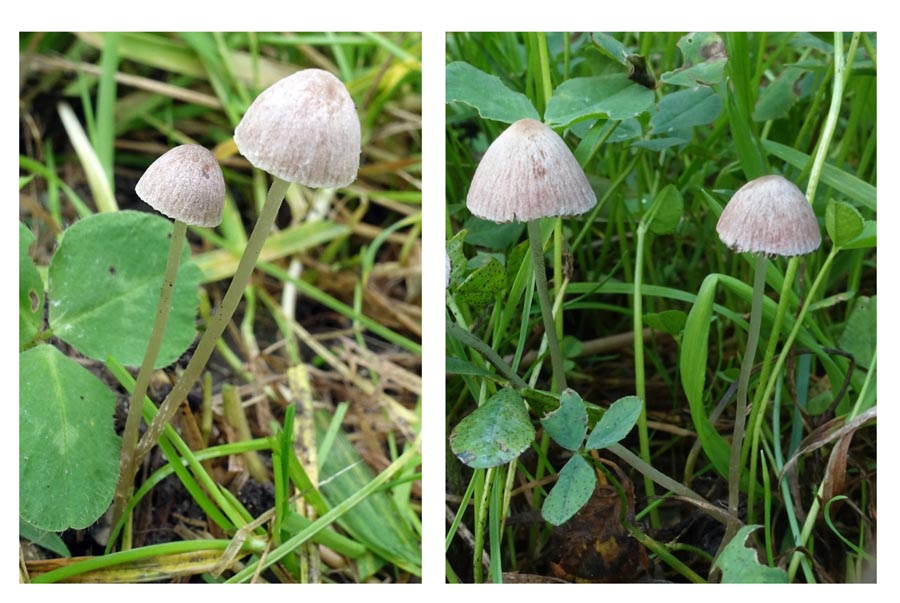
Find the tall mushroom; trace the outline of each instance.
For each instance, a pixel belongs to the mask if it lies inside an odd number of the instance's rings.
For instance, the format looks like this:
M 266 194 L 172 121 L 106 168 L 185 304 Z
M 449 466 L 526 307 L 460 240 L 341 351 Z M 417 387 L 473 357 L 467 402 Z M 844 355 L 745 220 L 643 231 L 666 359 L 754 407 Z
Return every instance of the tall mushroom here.
M 766 175 L 748 182 L 735 193 L 721 214 L 717 224 L 717 232 L 724 245 L 740 253 L 757 254 L 749 329 L 738 382 L 735 423 L 730 452 L 729 473 L 729 510 L 736 518 L 739 500 L 741 467 L 741 453 L 744 436 L 748 385 L 759 338 L 765 283 L 767 257 L 771 255 L 789 257 L 808 254 L 817 249 L 822 242 L 818 223 L 809 202 L 796 185 L 779 175 Z M 726 534 L 726 542 L 734 534 Z
M 299 183 L 312 188 L 333 188 L 347 186 L 356 180 L 359 165 L 361 140 L 360 122 L 354 103 L 345 85 L 331 73 L 317 69 L 307 69 L 296 73 L 274 84 L 256 98 L 235 130 L 234 140 L 242 154 L 255 166 L 285 181 Z
M 183 374 L 166 398 L 141 441 L 137 455 L 140 460 L 149 452 L 203 370 L 217 342 L 234 314 L 290 183 L 294 182 L 312 187 L 344 187 L 355 181 L 359 165 L 361 133 L 359 119 L 354 102 L 344 84 L 329 72 L 317 69 L 305 69 L 280 80 L 261 93 L 253 102 L 236 128 L 235 141 L 242 154 L 255 166 L 274 175 L 273 182 L 225 296 L 210 322 Z
M 517 221 L 527 223 L 535 279 L 557 390 L 561 391 L 566 388 L 566 380 L 547 287 L 540 224 L 540 218 L 578 215 L 586 212 L 596 205 L 597 199 L 583 171 L 574 156 L 560 136 L 540 122 L 530 119 L 522 119 L 509 126 L 488 148 L 476 170 L 467 197 L 467 207 L 473 215 L 498 223 Z
M 142 404 L 164 337 L 176 278 L 180 262 L 187 226 L 215 227 L 221 222 L 225 195 L 224 179 L 216 158 L 203 146 L 188 144 L 173 148 L 155 160 L 142 175 L 135 188 L 138 197 L 153 208 L 174 220 L 174 225 L 153 330 L 132 392 L 123 436 L 119 487 L 116 493 L 114 505 L 114 522 L 121 515 L 130 493 L 134 454 L 140 421 Z

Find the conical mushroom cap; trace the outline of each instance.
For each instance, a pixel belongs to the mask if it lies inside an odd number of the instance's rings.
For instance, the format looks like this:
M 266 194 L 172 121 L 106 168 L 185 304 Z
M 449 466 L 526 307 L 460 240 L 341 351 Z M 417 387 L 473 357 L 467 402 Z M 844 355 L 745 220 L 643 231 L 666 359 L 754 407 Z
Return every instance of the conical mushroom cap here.
M 496 222 L 529 221 L 540 218 L 582 214 L 596 205 L 596 197 L 584 173 L 572 153 L 561 138 L 550 128 L 535 120 L 523 119 L 511 125 L 488 148 L 475 172 L 467 197 L 467 207 L 473 215 Z
M 723 211 L 717 224 L 717 231 L 723 243 L 741 253 L 748 252 L 789 257 L 810 253 L 819 247 L 821 240 L 820 230 L 812 208 L 805 196 L 796 185 L 779 175 L 767 175 L 748 182 L 735 193 Z
M 189 144 L 175 147 L 161 156 L 150 165 L 138 181 L 135 191 L 141 199 L 156 210 L 173 219 L 197 226 L 214 227 L 221 223 L 225 193 L 225 184 L 220 167 L 214 156 L 205 148 L 198 145 Z
M 280 80 L 261 93 L 253 102 L 236 128 L 234 139 L 239 150 L 253 165 L 289 182 L 297 182 L 313 188 L 347 186 L 357 178 L 361 150 L 361 135 L 359 118 L 353 101 L 347 89 L 341 81 L 329 72 L 317 69 L 306 69 Z

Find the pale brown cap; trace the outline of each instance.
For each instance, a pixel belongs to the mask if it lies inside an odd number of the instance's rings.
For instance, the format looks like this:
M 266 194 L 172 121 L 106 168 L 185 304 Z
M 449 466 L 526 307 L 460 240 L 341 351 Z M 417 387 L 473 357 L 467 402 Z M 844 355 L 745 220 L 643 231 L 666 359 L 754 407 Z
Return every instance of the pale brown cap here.
M 173 219 L 197 226 L 214 227 L 221 223 L 225 196 L 225 185 L 220 166 L 210 151 L 200 145 L 188 144 L 173 148 L 155 160 L 142 175 L 135 188 L 138 197 L 156 210 Z
M 723 243 L 741 253 L 747 252 L 788 257 L 807 254 L 817 249 L 821 242 L 821 235 L 817 221 L 811 206 L 804 195 L 796 185 L 779 175 L 767 175 L 748 182 L 735 193 L 723 211 L 717 224 L 717 231 Z
M 467 207 L 473 215 L 495 222 L 528 221 L 540 218 L 582 214 L 596 205 L 597 199 L 582 169 L 565 143 L 552 129 L 533 119 L 523 119 L 511 125 L 488 148 L 475 172 L 467 197 Z
M 317 69 L 306 69 L 280 80 L 261 93 L 253 102 L 235 130 L 234 140 L 241 153 L 255 166 L 289 182 L 297 182 L 313 188 L 347 186 L 357 178 L 361 149 L 360 121 L 353 101 L 347 89 L 341 81 L 329 72 Z

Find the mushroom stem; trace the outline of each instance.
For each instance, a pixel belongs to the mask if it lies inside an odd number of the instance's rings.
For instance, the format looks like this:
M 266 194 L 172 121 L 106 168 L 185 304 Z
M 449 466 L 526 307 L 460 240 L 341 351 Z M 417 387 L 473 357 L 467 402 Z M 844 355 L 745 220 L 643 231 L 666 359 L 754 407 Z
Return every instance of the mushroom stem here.
M 148 389 L 150 378 L 161 348 L 167 325 L 171 303 L 185 239 L 187 224 L 179 220 L 175 220 L 155 318 L 151 334 L 129 403 L 128 413 L 122 439 L 122 450 L 120 460 L 120 478 L 115 492 L 112 525 L 116 524 L 125 508 L 132 489 L 134 470 L 134 456 L 141 416 L 142 403 Z
M 136 467 L 153 447 L 180 404 L 187 396 L 194 384 L 200 377 L 218 341 L 232 317 L 238 306 L 265 241 L 271 229 L 290 183 L 275 176 L 256 224 L 250 236 L 235 273 L 221 304 L 211 319 L 184 372 L 162 404 L 139 444 L 134 464 Z
M 745 430 L 747 395 L 749 380 L 756 354 L 760 331 L 765 284 L 767 258 L 765 254 L 759 253 L 756 262 L 750 320 L 746 345 L 739 376 L 736 403 L 735 420 L 730 452 L 729 473 L 729 513 L 737 518 L 742 468 L 741 453 Z M 738 525 L 732 523 L 727 531 L 722 543 L 723 547 L 730 541 Z
M 800 261 L 800 257 L 793 257 L 789 260 L 785 273 L 774 320 L 770 332 L 767 345 L 761 363 L 761 368 L 755 393 L 752 399 L 748 425 L 749 429 L 748 433 L 753 435 L 745 438 L 742 453 L 742 459 L 749 459 L 749 478 L 747 498 L 747 524 L 755 523 L 755 495 L 757 471 L 759 434 L 762 425 L 760 421 L 764 418 L 759 412 L 767 407 L 762 401 L 762 396 L 772 370 L 775 353 L 782 329 L 783 320 L 787 309 L 791 291 Z
M 552 305 L 549 297 L 545 271 L 540 219 L 528 221 L 527 226 L 536 286 L 551 359 L 556 392 L 562 392 L 567 386 L 562 357 L 552 312 Z

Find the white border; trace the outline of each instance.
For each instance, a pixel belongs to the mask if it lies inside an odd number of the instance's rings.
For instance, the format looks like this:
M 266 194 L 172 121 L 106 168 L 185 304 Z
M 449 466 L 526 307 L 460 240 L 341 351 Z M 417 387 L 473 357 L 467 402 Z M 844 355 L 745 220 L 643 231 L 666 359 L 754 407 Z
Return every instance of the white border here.
M 880 148 L 879 165 L 889 168 L 880 190 L 882 245 L 879 253 L 887 278 L 881 278 L 879 328 L 882 341 L 882 391 L 888 393 L 896 360 L 890 336 L 896 333 L 894 268 L 897 188 L 893 181 L 897 123 L 894 114 L 897 63 L 895 19 L 886 2 L 824 0 L 810 3 L 764 0 L 746 2 L 651 0 L 624 3 L 523 0 L 516 2 L 458 0 L 295 2 L 256 0 L 249 2 L 195 2 L 160 0 L 149 2 L 44 2 L 7 5 L 7 22 L 17 27 L 5 34 L 7 68 L 3 101 L 6 105 L 4 125 L 8 194 L 13 194 L 13 168 L 18 181 L 17 159 L 10 150 L 19 130 L 12 120 L 14 57 L 18 56 L 17 31 L 62 30 L 174 30 L 423 31 L 423 256 L 428 267 L 423 272 L 424 389 L 427 398 L 423 404 L 424 437 L 423 585 L 386 588 L 350 585 L 334 586 L 347 599 L 421 600 L 423 596 L 461 596 L 483 600 L 503 590 L 503 596 L 527 601 L 561 597 L 634 596 L 631 585 L 560 585 L 450 586 L 444 585 L 444 356 L 443 301 L 444 181 L 444 38 L 447 31 L 552 31 L 585 29 L 611 31 L 730 30 L 829 31 L 838 29 L 879 32 L 879 64 Z M 878 481 L 882 512 L 878 528 L 880 544 L 879 588 L 896 581 L 892 568 L 896 521 L 893 517 L 895 438 L 888 436 L 878 445 L 882 471 Z M 2 498 L 3 564 L 8 583 L 15 582 L 17 514 L 10 496 Z M 87 597 L 155 600 L 183 587 L 98 586 L 78 588 Z M 8 463 L 17 453 L 17 407 L 9 399 L 3 408 L 4 450 Z M 14 220 L 10 214 L 4 222 L 4 277 L 11 283 L 16 277 Z M 724 590 L 668 584 L 665 596 L 721 600 Z M 15 337 L 8 335 L 3 373 L 8 399 L 17 377 L 13 362 Z M 891 395 L 883 399 L 881 431 L 890 434 L 897 424 Z M 55 587 L 26 586 L 15 594 L 38 599 L 59 595 Z M 6 296 L 4 333 L 15 333 L 11 318 L 18 314 L 14 297 Z M 240 588 L 216 590 L 216 599 L 236 600 L 249 594 Z M 759 597 L 754 586 L 748 588 L 726 587 L 728 597 Z M 843 588 L 818 587 L 812 597 L 848 596 Z M 271 585 L 272 595 L 296 596 L 293 586 Z M 663 593 L 644 590 L 640 594 L 657 597 Z M 303 593 L 314 598 L 322 593 Z

